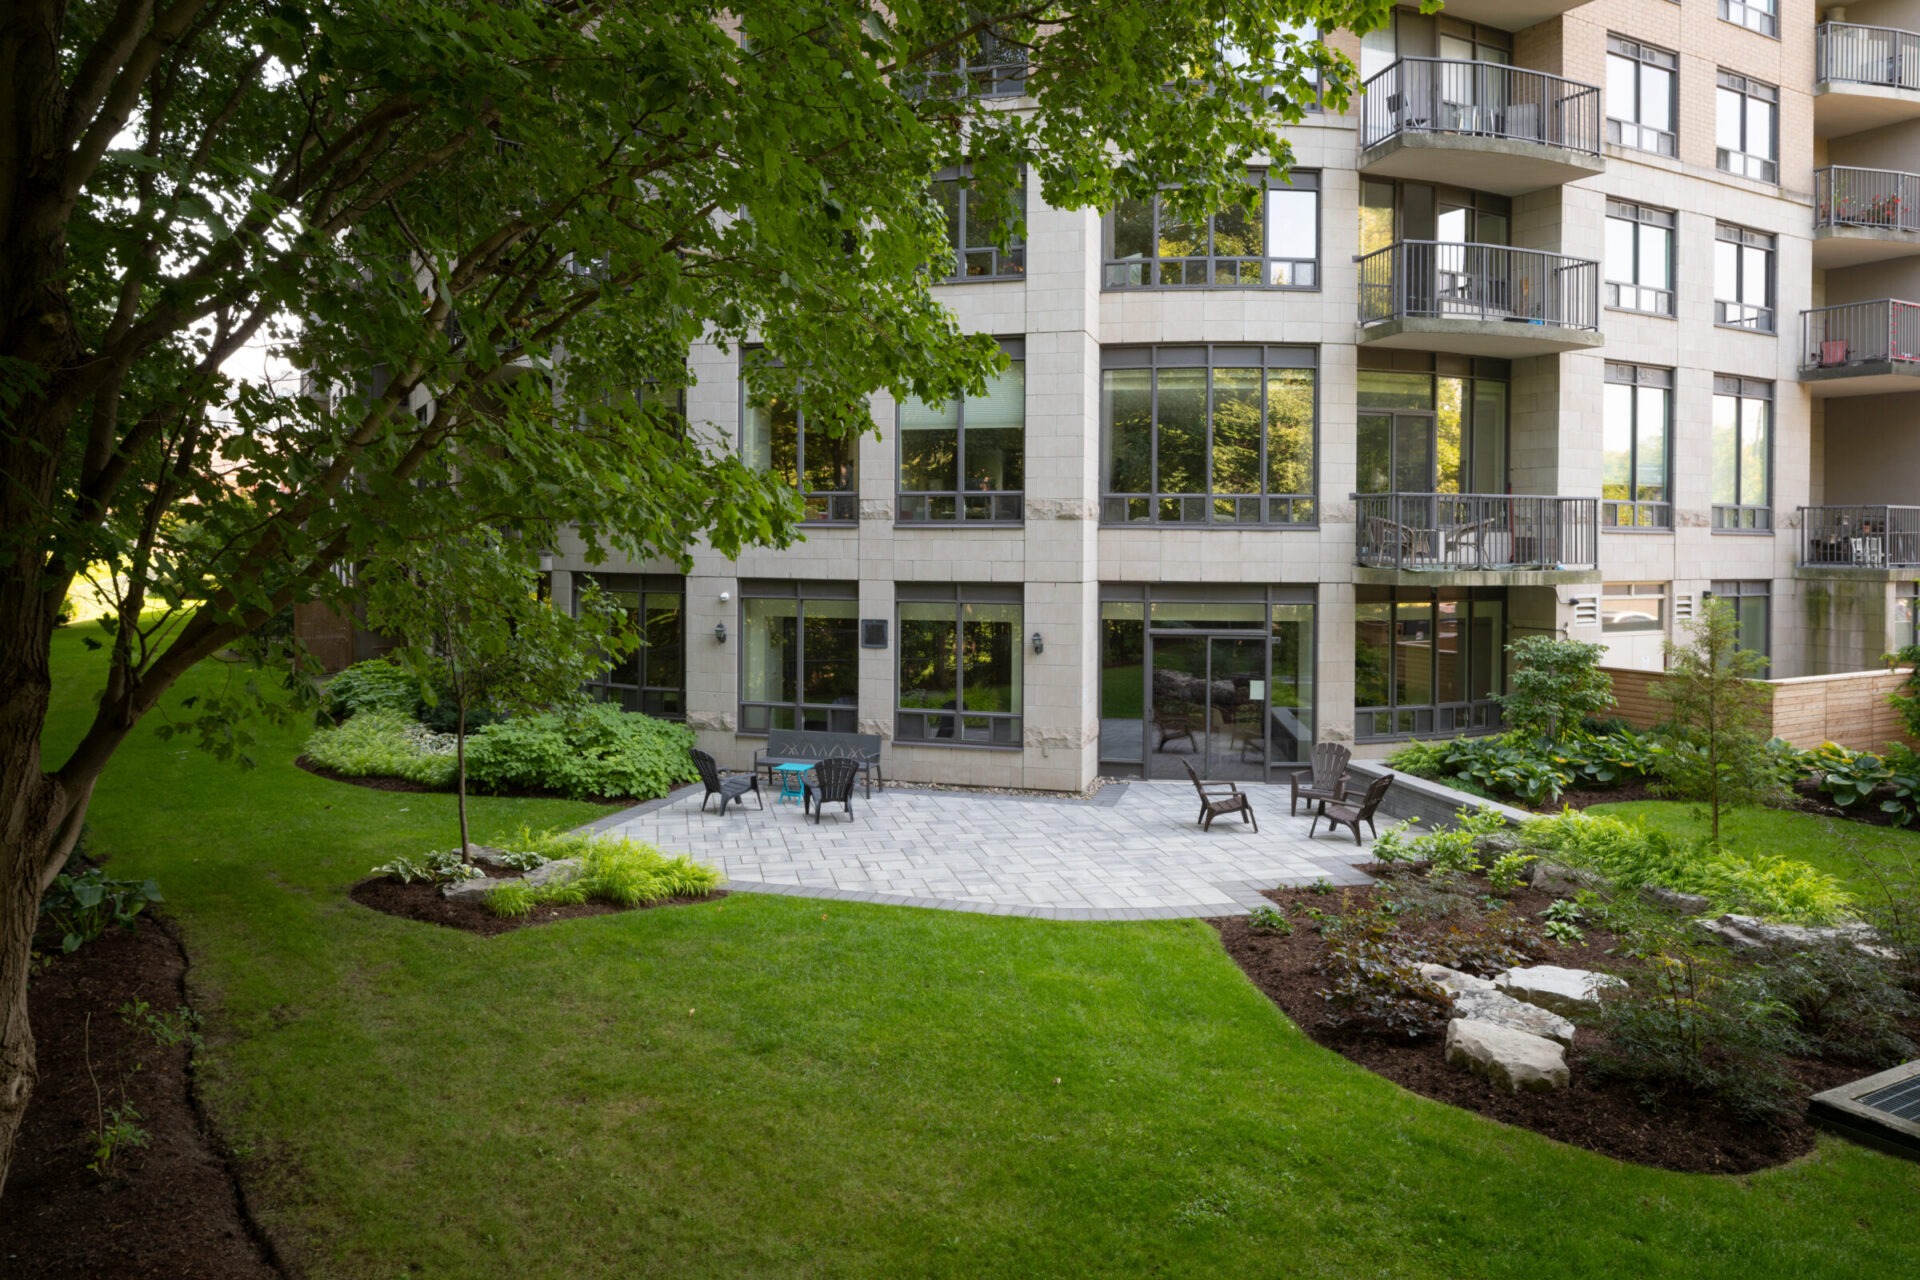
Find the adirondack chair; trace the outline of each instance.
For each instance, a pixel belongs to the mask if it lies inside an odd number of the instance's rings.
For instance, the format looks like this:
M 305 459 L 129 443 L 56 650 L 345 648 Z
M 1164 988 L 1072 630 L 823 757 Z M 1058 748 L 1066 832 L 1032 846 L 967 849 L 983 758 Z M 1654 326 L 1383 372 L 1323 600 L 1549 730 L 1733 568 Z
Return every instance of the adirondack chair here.
M 753 794 L 759 807 L 764 809 L 764 802 L 759 789 L 757 772 L 719 769 L 710 753 L 693 748 L 689 753 L 705 787 L 702 806 L 703 812 L 709 800 L 717 794 L 720 798 L 719 814 L 723 817 L 728 803 L 738 802 L 747 792 Z
M 1352 752 L 1344 746 L 1334 743 L 1317 743 L 1311 753 L 1311 772 L 1297 771 L 1291 775 L 1291 815 L 1296 816 L 1299 801 L 1304 798 L 1312 804 L 1318 801 L 1338 801 L 1345 799 L 1346 771 Z
M 1204 782 L 1190 764 L 1183 759 L 1182 763 L 1198 793 L 1201 807 L 1197 820 L 1205 830 L 1210 831 L 1211 822 L 1216 816 L 1237 812 L 1241 814 L 1243 823 L 1252 823 L 1254 834 L 1258 832 L 1257 820 L 1253 814 L 1249 796 L 1239 791 L 1237 785 L 1231 781 Z
M 1384 774 L 1372 782 L 1358 805 L 1350 804 L 1343 801 L 1321 801 L 1309 836 L 1317 835 L 1317 822 L 1324 816 L 1334 830 L 1343 825 L 1352 827 L 1356 846 L 1361 845 L 1360 823 L 1365 822 L 1377 839 L 1377 828 L 1374 823 L 1374 815 L 1382 799 L 1394 781 L 1394 774 Z
M 850 819 L 853 815 L 852 794 L 855 780 L 861 775 L 861 764 L 857 759 L 846 757 L 830 757 L 817 764 L 804 784 L 803 813 L 812 812 L 817 825 L 824 813 L 824 806 L 830 802 L 843 804 Z

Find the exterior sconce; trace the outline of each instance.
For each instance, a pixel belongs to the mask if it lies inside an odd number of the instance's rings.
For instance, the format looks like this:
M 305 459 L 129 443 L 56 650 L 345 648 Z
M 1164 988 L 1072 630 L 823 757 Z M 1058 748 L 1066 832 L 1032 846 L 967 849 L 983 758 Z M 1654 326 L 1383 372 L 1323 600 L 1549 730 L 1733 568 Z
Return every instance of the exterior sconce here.
M 727 630 L 724 621 L 715 625 L 714 632 L 714 636 L 717 643 L 725 644 L 727 637 Z
M 1031 643 L 1033 652 L 1036 656 L 1044 652 L 1044 641 L 1041 633 L 1037 631 L 1032 634 Z

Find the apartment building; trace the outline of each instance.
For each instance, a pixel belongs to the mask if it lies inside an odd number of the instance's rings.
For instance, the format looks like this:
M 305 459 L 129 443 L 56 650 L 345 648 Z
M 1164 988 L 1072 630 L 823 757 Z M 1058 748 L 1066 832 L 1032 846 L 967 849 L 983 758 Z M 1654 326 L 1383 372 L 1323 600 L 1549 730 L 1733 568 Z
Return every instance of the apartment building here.
M 1099 214 L 1049 209 L 1030 193 L 1025 243 L 1003 251 L 969 213 L 963 174 L 941 182 L 955 249 L 943 297 L 968 330 L 997 336 L 1013 364 L 987 395 L 944 406 L 874 400 L 877 436 L 841 443 L 811 434 L 789 406 L 748 402 L 736 354 L 696 348 L 687 417 L 711 442 L 788 476 L 809 507 L 804 543 L 729 559 L 701 550 L 684 576 L 663 565 L 584 563 L 577 546 L 557 549 L 552 587 L 564 601 L 591 572 L 641 617 L 650 643 L 604 689 L 633 709 L 684 717 L 721 762 L 742 763 L 775 727 L 881 733 L 891 778 L 1077 791 L 1097 775 L 1263 779 L 1330 739 L 1378 756 L 1409 738 L 1496 729 L 1508 642 L 1537 633 L 1605 642 L 1615 665 L 1646 667 L 1710 595 L 1734 603 L 1745 639 L 1781 677 L 1860 669 L 1914 636 L 1920 566 L 1920 303 L 1920 229 L 1920 0 L 1890 0 L 1819 12 L 1797 0 L 1458 0 L 1437 16 L 1406 8 L 1369 36 L 1328 35 L 1359 64 L 1366 87 L 1347 113 L 1319 112 L 1294 130 L 1290 182 L 1248 157 L 1264 210 L 1182 225 L 1155 200 Z M 978 91 L 1018 96 L 1019 67 L 976 69 Z

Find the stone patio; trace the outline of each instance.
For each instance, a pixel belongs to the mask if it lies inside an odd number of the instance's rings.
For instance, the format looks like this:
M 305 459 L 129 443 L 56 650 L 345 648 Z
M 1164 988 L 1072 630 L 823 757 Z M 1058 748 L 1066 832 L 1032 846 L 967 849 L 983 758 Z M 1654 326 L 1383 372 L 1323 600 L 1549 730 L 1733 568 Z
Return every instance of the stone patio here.
M 1131 920 L 1244 914 L 1262 901 L 1260 889 L 1326 880 L 1338 885 L 1371 883 L 1354 865 L 1369 858 L 1346 831 L 1309 838 L 1309 818 L 1289 818 L 1287 787 L 1244 783 L 1262 827 L 1258 834 L 1235 818 L 1217 819 L 1210 834 L 1197 827 L 1195 792 L 1186 782 L 1111 783 L 1092 800 L 1000 796 L 891 787 L 866 798 L 856 791 L 852 821 L 835 805 L 817 826 L 795 804 L 767 795 L 767 810 L 731 807 L 724 818 L 703 809 L 700 787 L 613 815 L 589 829 L 622 834 L 721 869 L 731 889 L 1063 920 Z

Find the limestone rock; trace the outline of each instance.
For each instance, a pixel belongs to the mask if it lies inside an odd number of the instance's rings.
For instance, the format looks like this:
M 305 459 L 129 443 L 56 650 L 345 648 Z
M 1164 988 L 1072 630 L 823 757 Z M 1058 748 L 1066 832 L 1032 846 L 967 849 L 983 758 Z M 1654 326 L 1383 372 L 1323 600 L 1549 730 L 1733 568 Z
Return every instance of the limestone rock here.
M 1583 890 L 1605 892 L 1609 887 L 1608 881 L 1598 873 L 1543 861 L 1533 865 L 1531 886 L 1538 890 L 1563 897 L 1571 897 Z
M 1886 949 L 1875 945 L 1878 935 L 1867 924 L 1856 922 L 1833 926 L 1807 926 L 1767 922 L 1754 917 L 1735 914 L 1723 914 L 1715 919 L 1696 921 L 1698 927 L 1738 951 L 1754 955 L 1789 953 L 1835 943 L 1850 943 L 1871 955 L 1886 955 Z
M 472 861 L 480 865 L 509 869 L 506 860 L 506 851 L 489 846 L 473 845 L 470 849 Z
M 1557 1042 L 1563 1046 L 1572 1046 L 1575 1027 L 1571 1021 L 1544 1008 L 1517 1000 L 1491 988 L 1488 983 L 1489 989 L 1462 991 L 1454 995 L 1455 1017 L 1490 1023 Z
M 1420 973 L 1453 995 L 1465 992 L 1476 991 L 1493 992 L 1496 988 L 1493 982 L 1439 964 L 1423 963 L 1418 966 Z
M 1493 1023 L 1469 1018 L 1456 1018 L 1449 1022 L 1445 1044 L 1447 1062 L 1507 1086 L 1514 1091 L 1547 1091 L 1565 1087 L 1570 1079 L 1563 1046 L 1551 1040 Z
M 578 878 L 581 874 L 581 863 L 578 858 L 549 861 L 527 873 L 523 878 L 528 885 L 536 887 L 565 882 Z
M 485 877 L 476 877 L 442 884 L 441 893 L 444 898 L 454 901 L 477 901 L 495 884 L 501 882 Z
M 1564 1015 L 1575 1015 L 1598 1008 L 1600 989 L 1625 985 L 1620 978 L 1585 970 L 1548 965 L 1510 969 L 1493 980 L 1501 991 L 1521 1001 Z
M 1641 886 L 1639 891 L 1642 898 L 1649 903 L 1672 910 L 1680 914 L 1692 916 L 1703 914 L 1710 909 L 1711 903 L 1706 897 L 1648 884 Z

